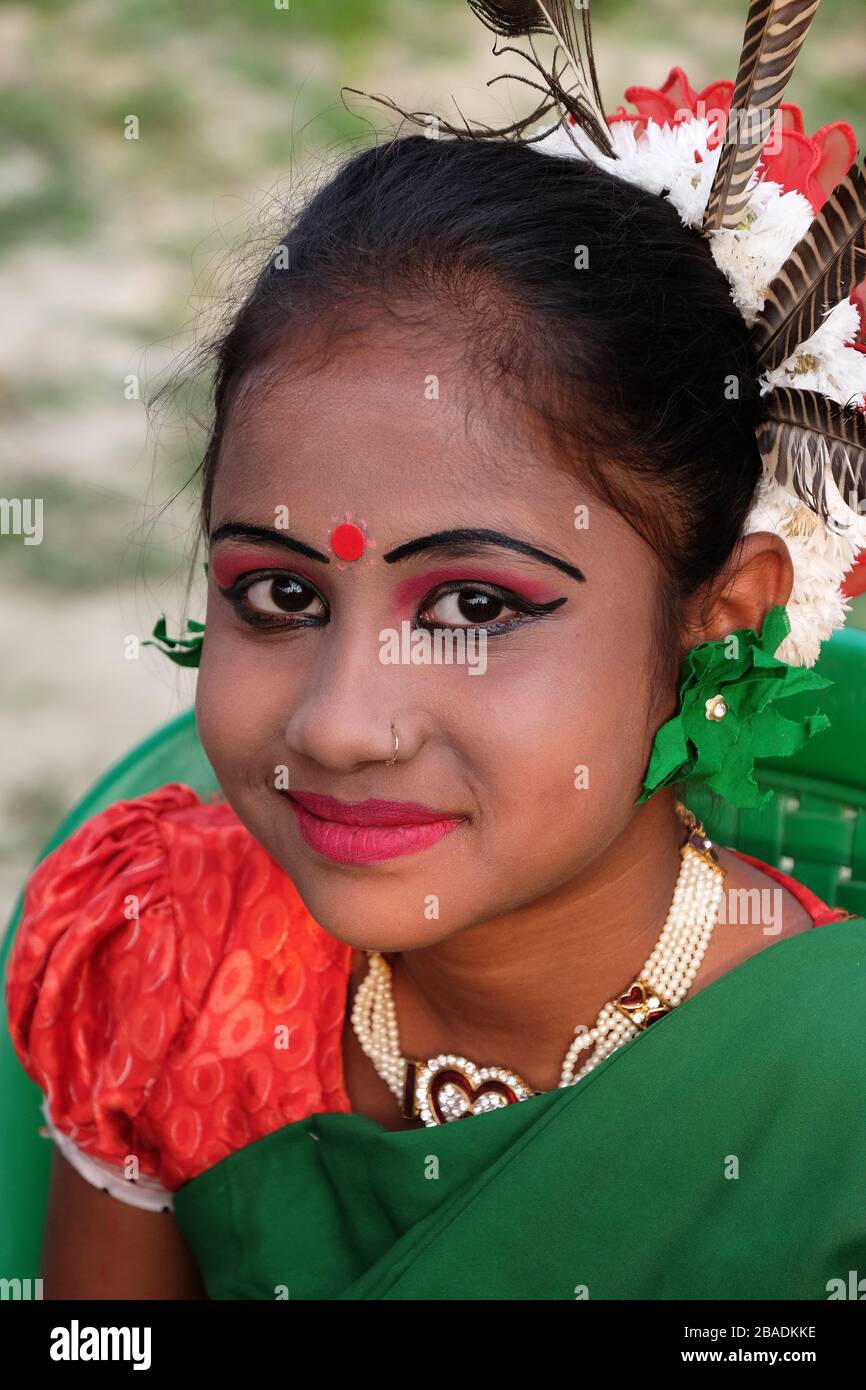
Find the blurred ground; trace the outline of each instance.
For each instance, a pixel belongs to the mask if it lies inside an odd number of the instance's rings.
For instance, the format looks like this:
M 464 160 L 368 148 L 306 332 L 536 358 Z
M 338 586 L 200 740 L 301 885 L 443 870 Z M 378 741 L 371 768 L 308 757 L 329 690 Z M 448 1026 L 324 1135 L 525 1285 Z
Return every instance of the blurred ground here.
M 195 679 L 149 648 L 134 662 L 123 655 L 126 635 L 148 636 L 158 612 L 168 611 L 170 632 L 181 628 L 195 493 L 184 485 L 198 464 L 207 383 L 193 381 L 150 429 L 143 402 L 183 361 L 236 293 L 252 255 L 270 246 L 278 199 L 312 185 L 349 144 L 363 144 L 388 126 L 388 113 L 357 97 L 339 98 L 342 84 L 389 95 L 403 105 L 455 115 L 451 94 L 469 119 L 501 123 L 528 109 L 529 93 L 515 84 L 483 85 L 500 71 L 521 71 L 518 59 L 492 57 L 493 39 L 460 0 L 293 0 L 286 10 L 264 0 L 40 0 L 39 4 L 0 4 L 0 287 L 6 329 L 0 348 L 0 406 L 5 421 L 1 495 L 43 498 L 46 534 L 38 547 L 0 536 L 0 581 L 4 597 L 0 741 L 1 754 L 0 923 L 5 918 L 33 858 L 60 818 L 105 768 L 145 734 L 191 702 Z M 593 11 L 600 82 L 611 112 L 629 83 L 661 86 L 673 62 L 684 66 L 694 87 L 734 74 L 747 0 L 598 0 Z M 808 131 L 836 117 L 850 120 L 862 143 L 866 130 L 864 0 L 824 0 L 789 95 L 803 107 Z M 133 112 L 140 120 L 140 139 L 124 139 L 124 119 Z M 856 621 L 866 627 L 863 599 Z

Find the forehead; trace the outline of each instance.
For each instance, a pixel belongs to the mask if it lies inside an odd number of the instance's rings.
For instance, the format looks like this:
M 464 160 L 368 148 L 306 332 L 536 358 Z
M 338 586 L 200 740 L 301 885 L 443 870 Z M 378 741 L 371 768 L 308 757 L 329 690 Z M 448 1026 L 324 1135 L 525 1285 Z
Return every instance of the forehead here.
M 553 457 L 542 430 L 511 388 L 502 389 L 474 369 L 465 345 L 443 334 L 399 331 L 379 324 L 341 341 L 324 362 L 312 358 L 312 365 L 276 355 L 230 417 L 213 490 L 212 525 L 242 514 L 259 521 L 280 504 L 312 520 L 349 506 L 371 516 L 380 528 L 392 521 L 401 530 L 467 523 L 490 525 L 508 520 L 532 521 L 536 533 L 573 527 L 574 505 L 587 500 L 578 475 Z

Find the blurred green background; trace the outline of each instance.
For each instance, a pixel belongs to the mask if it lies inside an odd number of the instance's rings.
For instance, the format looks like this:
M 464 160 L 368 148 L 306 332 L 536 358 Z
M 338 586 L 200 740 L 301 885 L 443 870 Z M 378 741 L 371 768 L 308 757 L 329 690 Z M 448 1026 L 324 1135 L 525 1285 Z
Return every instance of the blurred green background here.
M 191 702 L 194 678 L 146 647 L 137 661 L 125 658 L 125 638 L 148 636 L 158 613 L 167 610 L 170 632 L 180 627 L 195 496 L 186 484 L 200 457 L 207 380 L 184 380 L 186 356 L 223 316 L 251 263 L 274 243 L 271 235 L 281 202 L 303 196 L 349 146 L 362 146 L 391 124 L 386 110 L 356 96 L 339 97 L 343 84 L 387 95 L 407 107 L 456 115 L 452 95 L 468 119 L 502 123 L 529 109 L 532 93 L 513 82 L 484 85 L 497 73 L 527 71 L 516 58 L 492 56 L 493 37 L 459 0 L 328 0 L 179 0 L 44 0 L 0 6 L 0 284 L 6 329 L 0 349 L 0 400 L 4 432 L 1 495 L 43 498 L 46 533 L 38 547 L 0 536 L 3 612 L 0 921 L 9 909 L 32 859 L 58 820 L 100 772 L 139 738 Z M 747 0 L 595 0 L 593 19 L 600 84 L 610 112 L 630 83 L 661 86 L 672 64 L 683 65 L 695 89 L 735 73 Z M 848 119 L 862 144 L 866 127 L 865 0 L 823 0 L 787 96 L 803 108 L 807 132 L 832 119 Z M 143 401 L 176 376 L 181 385 L 151 421 Z M 124 120 L 137 115 L 140 139 L 124 139 Z M 851 620 L 866 628 L 866 599 L 860 599 Z

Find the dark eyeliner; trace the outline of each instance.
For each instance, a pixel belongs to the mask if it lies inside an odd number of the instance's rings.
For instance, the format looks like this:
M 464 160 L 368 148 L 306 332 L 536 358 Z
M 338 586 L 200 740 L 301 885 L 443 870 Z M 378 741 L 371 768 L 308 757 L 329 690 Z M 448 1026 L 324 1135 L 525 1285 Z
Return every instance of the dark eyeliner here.
M 506 607 L 514 609 L 530 618 L 542 618 L 567 602 L 567 595 L 542 603 L 524 598 L 511 591 L 485 581 L 454 580 L 439 587 L 419 605 L 419 611 L 424 611 L 449 594 L 470 591 L 485 593 L 502 601 Z M 475 626 L 469 623 L 453 628 L 440 624 L 417 622 L 419 630 L 434 631 L 440 629 L 456 631 L 465 630 L 485 631 L 490 637 L 500 635 L 526 625 L 514 618 Z
M 331 612 L 326 599 L 309 580 L 289 570 L 280 569 L 246 571 L 237 576 L 230 586 L 216 586 L 219 592 L 232 606 L 237 616 L 250 626 L 260 630 L 289 630 L 324 625 Z M 324 605 L 326 612 L 321 615 L 263 614 L 244 606 L 243 599 L 250 588 L 255 584 L 270 579 L 280 579 L 293 580 L 308 590 Z

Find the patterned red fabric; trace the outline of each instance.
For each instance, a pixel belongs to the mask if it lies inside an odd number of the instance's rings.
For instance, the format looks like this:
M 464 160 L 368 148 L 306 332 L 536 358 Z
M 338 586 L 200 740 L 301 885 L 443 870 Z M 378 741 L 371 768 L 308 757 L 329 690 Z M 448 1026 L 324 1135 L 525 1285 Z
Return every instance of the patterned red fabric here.
M 138 1156 L 141 1173 L 157 1177 L 170 1192 L 238 1149 L 312 1112 L 350 1110 L 342 1082 L 341 1035 L 352 950 L 316 925 L 287 876 L 222 801 L 201 802 L 193 789 L 173 783 L 140 798 L 117 803 L 87 822 L 37 866 L 30 879 L 7 973 L 7 1005 L 12 1042 L 25 1070 L 46 1094 L 52 1121 L 85 1153 L 120 1166 L 128 1154 Z
M 310 1113 L 351 1111 L 342 1076 L 341 1041 L 352 949 L 327 934 L 311 917 L 290 880 L 222 800 L 202 802 L 191 788 L 173 783 L 139 798 L 116 803 L 84 824 L 36 867 L 27 884 L 23 916 L 10 954 L 6 991 L 10 1034 L 22 1066 L 46 1095 L 52 1121 L 81 1151 L 121 1168 L 127 1155 L 136 1155 L 141 1169 L 171 1192 L 237 1150 Z M 742 855 L 789 888 L 818 924 L 840 917 L 790 876 Z

